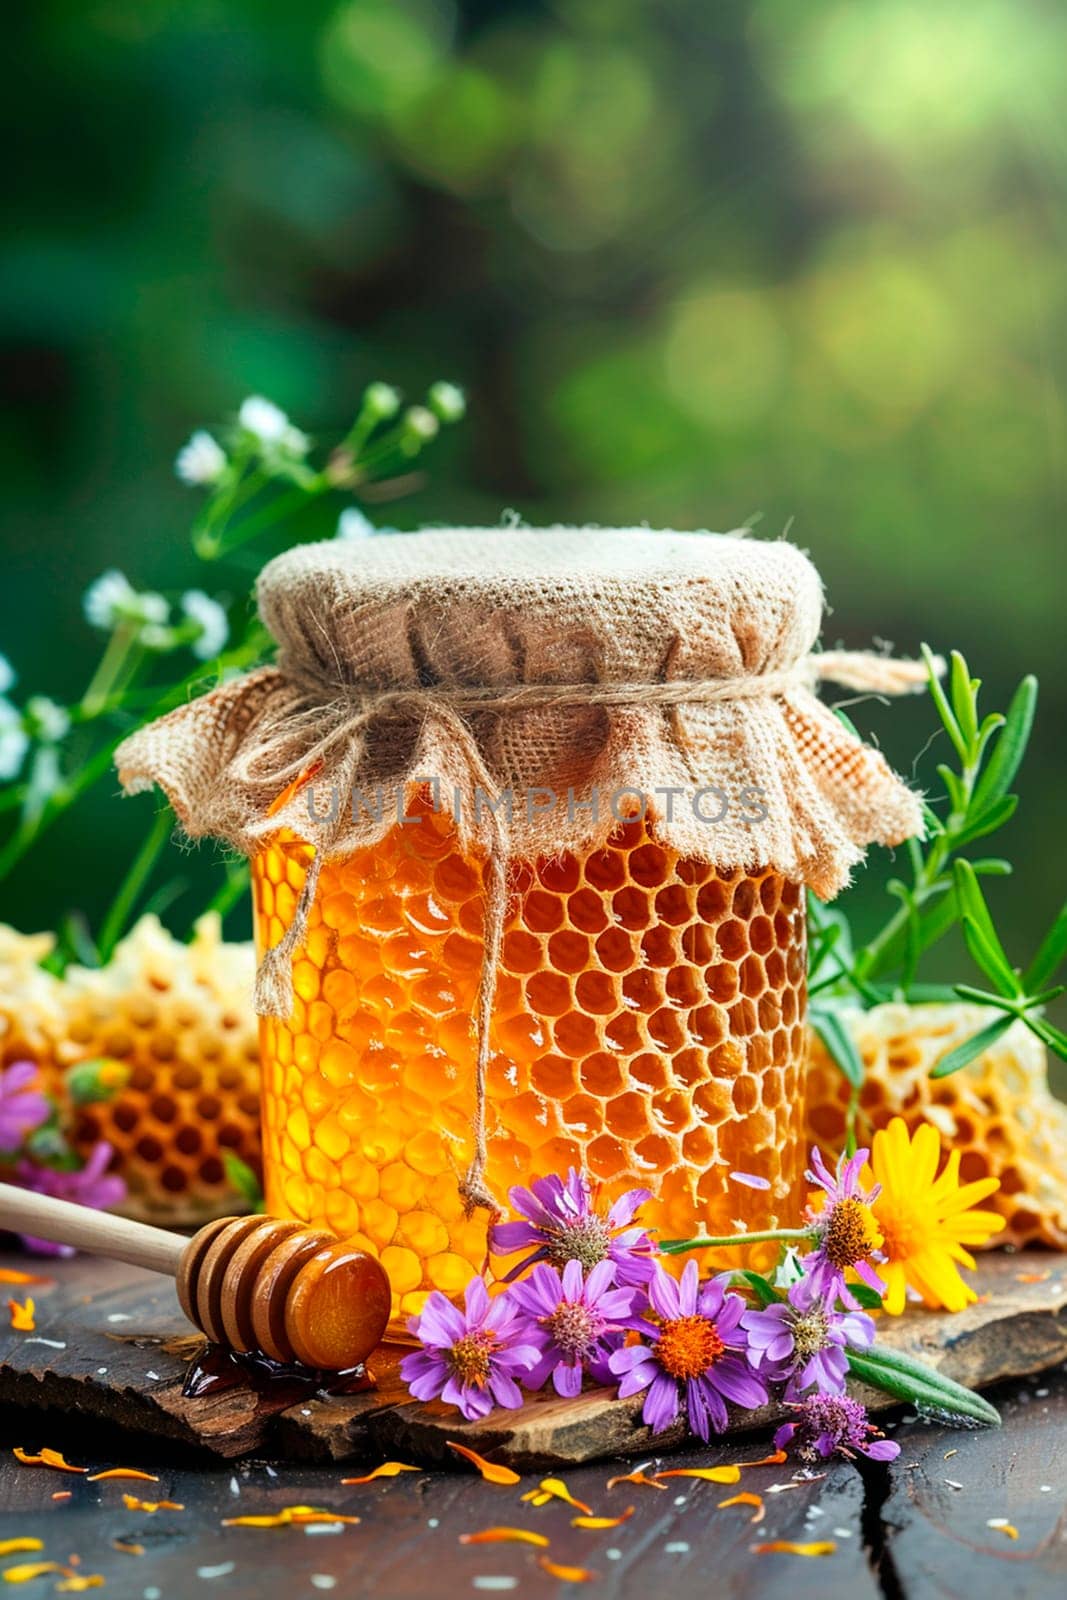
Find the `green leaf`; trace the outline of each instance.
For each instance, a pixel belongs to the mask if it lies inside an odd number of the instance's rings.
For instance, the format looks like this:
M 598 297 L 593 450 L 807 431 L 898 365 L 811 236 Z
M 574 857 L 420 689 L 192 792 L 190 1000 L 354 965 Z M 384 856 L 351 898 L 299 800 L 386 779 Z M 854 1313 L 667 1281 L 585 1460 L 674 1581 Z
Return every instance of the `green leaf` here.
M 866 1069 L 856 1046 L 837 1012 L 821 1006 L 814 1006 L 809 1013 L 809 1020 L 828 1052 L 851 1086 L 858 1089 L 864 1082 Z
M 977 812 L 986 808 L 1007 794 L 1023 759 L 1032 729 L 1038 694 L 1038 684 L 1035 677 L 1028 676 L 1019 684 L 1008 710 L 1004 727 L 996 741 L 990 759 L 975 788 L 972 805 Z
M 991 980 L 1003 988 L 1004 993 L 1018 995 L 1022 993 L 1021 986 L 997 935 L 973 868 L 969 862 L 961 860 L 954 862 L 953 872 L 960 912 L 968 945 L 976 962 Z
M 1067 1061 L 1067 1035 L 1045 1019 L 1031 1016 L 1024 1016 L 1022 1020 L 1030 1030 L 1050 1049 L 1061 1059 Z
M 856 1282 L 849 1285 L 849 1292 L 859 1304 L 864 1311 L 881 1310 L 883 1306 L 883 1297 L 867 1283 Z
M 962 920 L 965 941 L 972 958 L 1005 998 L 1019 998 L 1023 992 L 1017 976 L 1008 964 L 999 946 L 995 947 L 989 942 L 979 925 L 969 916 L 965 915 Z
M 752 1290 L 758 1299 L 761 1309 L 778 1302 L 782 1297 L 767 1278 L 751 1270 L 739 1270 L 734 1276 L 742 1279 Z
M 1023 977 L 1023 984 L 1027 993 L 1034 994 L 1045 987 L 1067 952 L 1067 902 L 1065 902 L 1042 942 L 1030 966 Z
M 978 813 L 972 808 L 965 823 L 951 835 L 953 848 L 959 848 L 979 838 L 985 837 L 1002 827 L 1013 817 L 1018 805 L 1018 796 L 1006 795 Z
M 967 743 L 943 689 L 934 665 L 935 659 L 933 653 L 924 643 L 921 648 L 924 661 L 927 665 L 930 693 L 943 725 L 961 761 L 966 763 L 969 755 Z
M 231 1151 L 227 1150 L 222 1153 L 224 1169 L 227 1179 L 234 1190 L 246 1200 L 253 1211 L 262 1212 L 264 1208 L 263 1193 L 258 1179 L 253 1171 L 244 1161 Z
M 854 1377 L 897 1398 L 914 1404 L 922 1411 L 946 1417 L 989 1426 L 999 1426 L 1001 1420 L 998 1412 L 982 1396 L 944 1376 L 925 1364 L 901 1352 L 876 1346 L 871 1350 L 861 1353 L 850 1350 L 848 1354 L 849 1370 Z
M 950 686 L 952 705 L 957 722 L 970 751 L 974 752 L 978 737 L 977 702 L 978 680 L 971 680 L 965 658 L 956 650 L 951 653 Z
M 928 1075 L 934 1080 L 950 1076 L 967 1065 L 995 1043 L 1013 1024 L 1016 1019 L 1012 1016 L 1005 1015 L 998 1018 L 971 1036 L 940 1059 Z

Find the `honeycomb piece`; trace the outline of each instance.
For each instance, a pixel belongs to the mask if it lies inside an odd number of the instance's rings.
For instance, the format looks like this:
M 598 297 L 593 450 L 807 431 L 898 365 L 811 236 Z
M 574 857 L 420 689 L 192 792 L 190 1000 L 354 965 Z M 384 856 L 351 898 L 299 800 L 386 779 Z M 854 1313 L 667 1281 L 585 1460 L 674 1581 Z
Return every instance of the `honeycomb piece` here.
M 510 1185 L 571 1165 L 587 1168 L 609 1199 L 638 1184 L 655 1193 L 642 1215 L 663 1237 L 792 1224 L 800 1171 L 800 1078 L 804 1055 L 804 918 L 800 888 L 770 871 L 718 873 L 657 843 L 644 821 L 621 825 L 603 850 L 513 866 L 488 1072 L 488 1187 L 503 1200 Z M 432 1288 L 454 1295 L 485 1262 L 486 1213 L 465 1217 L 456 1184 L 471 1159 L 476 1047 L 472 1024 L 481 967 L 483 911 L 481 865 L 459 854 L 449 818 L 423 805 L 374 847 L 324 865 L 305 941 L 294 962 L 295 1005 L 290 1020 L 262 1019 L 265 1186 L 268 1211 L 354 1234 L 387 1263 L 401 1315 L 416 1311 Z M 312 851 L 298 840 L 279 838 L 252 863 L 259 947 L 279 941 L 294 909 Z M 767 1181 L 766 1191 L 730 1180 L 735 1170 Z
M 50 954 L 55 942 L 51 934 L 24 935 L 0 923 L 0 1069 L 24 1060 L 37 1064 L 46 1083 L 54 1077 L 56 1041 L 62 1030 L 62 983 L 40 967 L 39 963 Z
M 223 1154 L 228 1149 L 255 1168 L 259 1162 L 259 1059 L 256 1026 L 250 1000 L 254 971 L 252 946 L 223 943 L 217 916 L 202 917 L 190 945 L 174 940 L 153 916 L 145 916 L 117 947 L 110 963 L 102 969 L 69 968 L 61 986 L 64 1017 L 55 1052 L 61 1068 L 98 1057 L 112 1057 L 130 1068 L 128 1085 L 109 1101 L 64 1109 L 73 1126 L 74 1143 L 84 1152 L 102 1137 L 118 1151 L 116 1166 L 128 1183 L 128 1213 L 173 1224 L 195 1223 L 239 1208 L 224 1171 Z
M 982 1204 L 1003 1214 L 1007 1227 L 990 1241 L 991 1247 L 1009 1244 L 1020 1248 L 1038 1243 L 1067 1249 L 1067 1108 L 1049 1093 L 1044 1047 L 1018 1022 L 981 1056 L 945 1080 L 932 1080 L 928 1074 L 940 1058 L 989 1023 L 988 1010 L 962 1003 L 920 1005 L 886 1004 L 850 1015 L 847 1023 L 868 1070 L 860 1098 L 858 1133 L 862 1142 L 896 1115 L 904 1117 L 911 1132 L 924 1119 L 939 1129 L 944 1150 L 960 1150 L 962 1180 L 998 1177 L 1001 1189 Z M 835 1152 L 843 1148 L 848 1091 L 843 1078 L 817 1037 L 812 1035 L 805 1112 L 807 1142 Z

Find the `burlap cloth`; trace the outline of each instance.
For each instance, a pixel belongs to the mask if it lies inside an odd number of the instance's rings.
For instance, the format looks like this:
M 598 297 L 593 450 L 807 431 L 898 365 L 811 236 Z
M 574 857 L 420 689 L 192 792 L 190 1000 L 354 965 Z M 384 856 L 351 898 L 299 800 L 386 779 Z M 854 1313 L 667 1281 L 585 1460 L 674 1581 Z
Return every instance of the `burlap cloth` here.
M 618 811 L 643 808 L 663 842 L 720 868 L 768 866 L 827 897 L 840 889 L 870 841 L 893 845 L 922 830 L 921 801 L 814 696 L 820 678 L 858 689 L 892 693 L 923 686 L 925 669 L 879 656 L 813 652 L 824 612 L 820 578 L 804 554 L 788 543 L 707 534 L 559 527 L 450 530 L 299 546 L 267 564 L 258 581 L 259 614 L 279 644 L 277 663 L 225 684 L 134 734 L 117 749 L 116 762 L 127 793 L 161 785 L 189 837 L 216 836 L 249 855 L 281 828 L 310 841 L 316 852 L 290 930 L 259 964 L 256 1009 L 285 1017 L 292 1008 L 291 963 L 304 932 L 322 861 L 373 843 L 396 825 L 413 787 L 433 779 L 465 845 L 485 850 L 486 909 L 483 978 L 475 1024 L 479 1041 L 476 1159 L 463 1184 L 469 1204 L 494 1205 L 484 1186 L 484 1083 L 509 861 L 594 847 L 618 827 Z M 728 813 L 715 823 L 721 800 L 692 803 L 698 790 L 728 797 Z

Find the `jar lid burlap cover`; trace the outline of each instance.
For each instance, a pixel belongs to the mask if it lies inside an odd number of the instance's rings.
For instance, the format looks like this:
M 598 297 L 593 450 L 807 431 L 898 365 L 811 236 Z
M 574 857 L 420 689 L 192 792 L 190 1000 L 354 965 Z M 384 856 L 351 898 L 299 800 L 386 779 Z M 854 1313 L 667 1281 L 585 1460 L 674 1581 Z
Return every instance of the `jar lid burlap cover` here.
M 464 843 L 522 858 L 595 846 L 618 825 L 609 798 L 623 787 L 643 794 L 657 836 L 680 852 L 723 868 L 768 866 L 828 896 L 838 891 L 870 841 L 893 845 L 922 830 L 921 800 L 814 696 L 820 677 L 885 694 L 923 686 L 924 670 L 879 656 L 813 652 L 824 612 L 820 578 L 805 555 L 787 542 L 630 528 L 505 528 L 437 531 L 298 546 L 267 564 L 258 581 L 259 614 L 279 645 L 277 663 L 225 684 L 126 739 L 115 757 L 127 793 L 160 784 L 190 837 L 217 836 L 249 855 L 279 829 L 291 829 L 326 859 L 372 843 L 395 825 L 414 784 L 435 777 Z M 721 804 L 692 805 L 694 792 L 711 787 L 729 797 L 729 810 L 719 823 L 703 820 Z M 311 770 L 315 779 L 276 805 L 284 789 Z M 511 793 L 510 817 L 485 799 Z M 762 807 L 742 804 L 744 792 L 759 791 Z

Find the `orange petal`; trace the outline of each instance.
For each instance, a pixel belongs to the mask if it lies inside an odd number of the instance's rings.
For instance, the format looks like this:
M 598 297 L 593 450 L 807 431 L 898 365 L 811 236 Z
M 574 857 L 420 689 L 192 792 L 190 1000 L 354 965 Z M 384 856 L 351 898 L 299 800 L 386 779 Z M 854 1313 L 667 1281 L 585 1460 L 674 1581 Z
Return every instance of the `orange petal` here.
M 561 1565 L 553 1562 L 547 1557 L 543 1555 L 538 1558 L 538 1563 L 547 1574 L 563 1582 L 572 1582 L 576 1583 L 593 1581 L 597 1578 L 597 1574 L 583 1567 Z
M 611 1529 L 619 1526 L 626 1522 L 634 1513 L 636 1507 L 630 1506 L 620 1515 L 616 1517 L 590 1516 L 579 1516 L 572 1519 L 571 1525 L 576 1528 L 591 1530 L 598 1530 Z
M 56 1584 L 56 1592 L 83 1592 L 90 1589 L 103 1587 L 106 1582 L 102 1574 L 72 1574 Z
M 10 1297 L 7 1302 L 10 1314 L 10 1325 L 13 1330 L 31 1332 L 35 1331 L 36 1326 L 34 1318 L 35 1303 L 32 1297 L 27 1296 L 24 1303 Z
M 51 1284 L 54 1280 L 40 1275 L 6 1267 L 0 1267 L 0 1284 L 19 1285 L 30 1285 Z
M 742 1492 L 732 1497 L 718 1502 L 718 1510 L 738 1505 L 749 1505 L 755 1508 L 755 1515 L 749 1520 L 753 1524 L 757 1524 L 763 1520 L 764 1514 L 764 1504 L 762 1496 L 749 1492 Z
M 1011 1540 L 1016 1540 L 1020 1537 L 1018 1529 L 1005 1518 L 993 1518 L 988 1520 L 987 1526 L 1003 1534 Z
M 787 1459 L 787 1452 L 783 1449 L 779 1449 L 759 1460 L 737 1463 L 740 1468 L 760 1467 L 766 1465 L 778 1465 L 784 1463 Z
M 608 1481 L 606 1486 L 608 1491 L 619 1484 L 626 1483 L 651 1487 L 662 1491 L 666 1490 L 667 1485 L 657 1481 L 656 1477 L 651 1477 L 642 1471 L 636 1471 L 629 1474 L 615 1476 Z
M 110 1469 L 91 1475 L 87 1478 L 88 1482 L 112 1480 L 135 1480 L 155 1483 L 160 1481 L 158 1477 L 139 1470 L 119 1467 Z
M 36 1578 L 51 1573 L 66 1573 L 70 1570 L 53 1561 L 21 1564 L 5 1569 L 3 1577 L 6 1582 L 19 1584 L 31 1581 Z
M 1029 1272 L 1017 1273 L 1015 1276 L 1017 1281 L 1024 1284 L 1034 1284 L 1047 1281 L 1051 1276 L 1051 1270 L 1046 1270 L 1042 1272 Z
M 740 1477 L 740 1468 L 735 1465 L 724 1465 L 707 1468 L 673 1469 L 655 1474 L 656 1479 L 690 1478 L 713 1482 L 725 1485 L 736 1483 Z
M 425 1470 L 419 1467 L 392 1461 L 387 1461 L 368 1474 L 360 1477 L 345 1478 L 341 1480 L 342 1485 L 348 1486 L 363 1485 L 378 1479 L 395 1477 L 405 1472 L 417 1472 Z
M 0 1557 L 5 1557 L 11 1554 L 37 1552 L 44 1548 L 43 1543 L 39 1538 L 25 1536 L 0 1540 Z
M 114 1538 L 111 1542 L 114 1549 L 120 1552 L 135 1556 L 139 1556 L 145 1554 L 145 1547 L 138 1543 L 129 1542 Z
M 270 1528 L 293 1525 L 301 1526 L 338 1523 L 357 1525 L 361 1518 L 343 1515 L 330 1510 L 299 1505 L 285 1508 L 275 1514 L 241 1516 L 222 1520 L 222 1526 L 236 1526 L 262 1528 Z
M 473 1533 L 459 1535 L 459 1543 L 467 1545 L 491 1544 L 501 1542 L 517 1542 L 530 1544 L 546 1548 L 550 1541 L 545 1535 L 519 1527 L 497 1526 Z
M 167 1500 L 156 1502 L 146 1501 L 129 1494 L 123 1494 L 123 1502 L 128 1510 L 152 1514 L 162 1510 L 181 1511 L 185 1509 L 184 1505 Z
M 759 1544 L 751 1547 L 753 1553 L 759 1554 L 772 1553 L 788 1553 L 806 1557 L 820 1557 L 834 1554 L 837 1547 L 835 1541 L 822 1541 L 807 1543 L 801 1543 L 785 1540 L 777 1540 Z
M 520 1475 L 507 1467 L 487 1460 L 476 1452 L 457 1442 L 446 1441 L 449 1448 L 471 1462 L 478 1470 L 486 1481 L 503 1486 L 509 1486 L 521 1482 Z
M 572 1496 L 563 1480 L 555 1477 L 547 1477 L 542 1479 L 537 1489 L 530 1491 L 520 1498 L 524 1500 L 532 1500 L 535 1505 L 546 1503 L 549 1498 L 556 1498 L 588 1515 L 592 1515 L 592 1507 Z
M 67 1491 L 58 1491 L 53 1493 L 50 1498 L 54 1501 L 61 1502 L 72 1499 L 72 1491 Z
M 30 1454 L 20 1447 L 14 1447 L 13 1453 L 18 1461 L 27 1466 L 42 1466 L 77 1475 L 88 1474 L 88 1468 L 75 1466 L 67 1463 L 60 1452 L 44 1447 L 37 1456 Z

